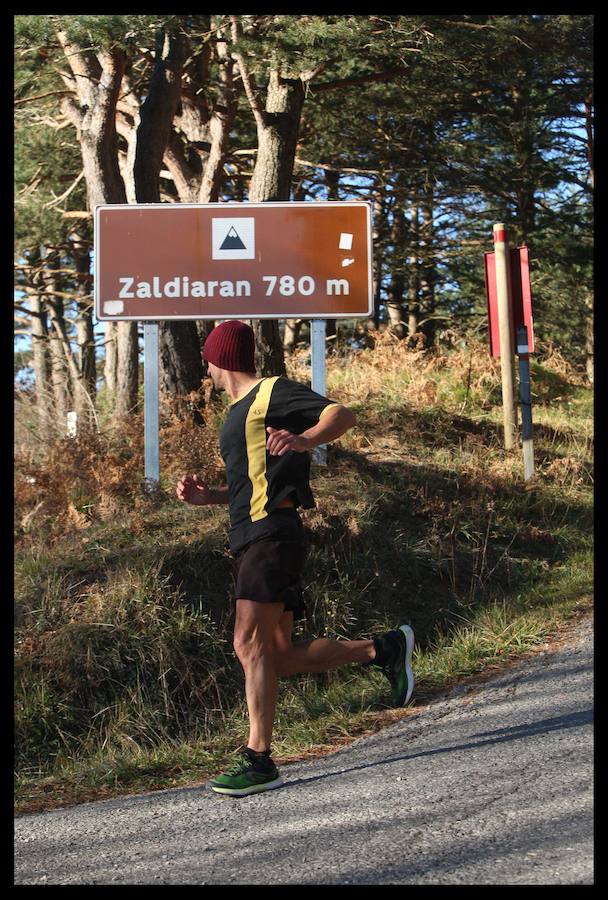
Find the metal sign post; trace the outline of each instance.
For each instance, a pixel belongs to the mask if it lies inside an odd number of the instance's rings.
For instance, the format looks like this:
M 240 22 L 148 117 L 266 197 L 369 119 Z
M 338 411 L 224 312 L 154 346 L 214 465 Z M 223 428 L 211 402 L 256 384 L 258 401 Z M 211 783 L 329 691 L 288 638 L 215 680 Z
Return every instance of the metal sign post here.
M 533 426 L 532 419 L 531 387 L 530 382 L 529 351 L 527 327 L 517 328 L 517 347 L 519 371 L 520 393 L 522 416 L 522 442 L 525 480 L 530 479 L 534 474 Z
M 312 390 L 324 396 L 326 392 L 326 319 L 313 319 L 310 324 L 311 332 L 311 386 Z M 327 444 L 322 444 L 312 450 L 312 461 L 317 464 L 327 465 Z
M 504 447 L 508 450 L 514 447 L 517 427 L 516 409 L 514 395 L 514 382 L 513 361 L 514 351 L 511 325 L 510 264 L 508 243 L 505 225 L 501 223 L 493 225 L 495 252 L 496 287 L 498 303 L 498 313 L 503 409 L 504 441 Z
M 504 224 L 495 224 L 494 230 L 495 253 L 484 253 L 484 260 L 490 353 L 492 357 L 500 357 L 503 389 L 503 412 L 505 427 L 505 448 L 510 450 L 507 440 L 515 440 L 517 416 L 514 400 L 514 388 L 513 357 L 515 349 L 511 339 L 516 336 L 519 362 L 520 390 L 522 417 L 522 435 L 524 458 L 524 470 L 526 480 L 534 475 L 529 357 L 535 350 L 529 256 L 528 248 L 524 246 L 510 250 Z
M 158 335 L 159 327 L 156 322 L 151 323 L 145 322 L 144 327 L 144 426 L 145 448 L 145 493 L 152 494 L 159 489 L 159 376 Z

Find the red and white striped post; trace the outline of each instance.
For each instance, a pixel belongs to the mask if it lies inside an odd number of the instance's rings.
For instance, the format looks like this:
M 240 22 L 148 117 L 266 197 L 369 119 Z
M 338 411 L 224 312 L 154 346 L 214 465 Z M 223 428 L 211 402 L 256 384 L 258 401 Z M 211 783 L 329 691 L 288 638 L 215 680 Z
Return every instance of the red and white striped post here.
M 506 228 L 502 222 L 493 225 L 497 302 L 499 333 L 504 429 L 504 448 L 509 451 L 515 446 L 517 430 L 517 416 L 514 386 L 514 337 L 512 333 L 511 319 L 510 255 Z

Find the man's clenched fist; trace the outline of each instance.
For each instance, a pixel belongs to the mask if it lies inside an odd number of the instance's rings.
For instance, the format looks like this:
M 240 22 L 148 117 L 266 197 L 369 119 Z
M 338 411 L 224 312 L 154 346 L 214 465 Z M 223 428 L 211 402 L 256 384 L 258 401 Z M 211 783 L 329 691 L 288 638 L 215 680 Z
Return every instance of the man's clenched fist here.
M 184 475 L 177 484 L 176 493 L 179 500 L 197 505 L 208 505 L 211 501 L 210 490 L 206 484 L 200 482 L 197 475 Z

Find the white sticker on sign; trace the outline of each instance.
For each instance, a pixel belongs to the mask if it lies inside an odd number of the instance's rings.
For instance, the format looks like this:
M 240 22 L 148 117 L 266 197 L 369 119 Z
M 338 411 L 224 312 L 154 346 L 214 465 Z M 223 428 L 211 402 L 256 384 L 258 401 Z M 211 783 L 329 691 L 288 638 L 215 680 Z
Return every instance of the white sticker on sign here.
M 103 311 L 105 315 L 118 315 L 123 313 L 124 309 L 124 305 L 122 301 L 109 301 L 104 303 Z
M 218 260 L 235 259 L 255 259 L 255 221 L 254 217 L 248 218 L 221 217 L 212 219 L 212 259 Z
M 341 233 L 339 243 L 339 249 L 344 250 L 351 250 L 353 241 L 353 234 L 349 233 Z

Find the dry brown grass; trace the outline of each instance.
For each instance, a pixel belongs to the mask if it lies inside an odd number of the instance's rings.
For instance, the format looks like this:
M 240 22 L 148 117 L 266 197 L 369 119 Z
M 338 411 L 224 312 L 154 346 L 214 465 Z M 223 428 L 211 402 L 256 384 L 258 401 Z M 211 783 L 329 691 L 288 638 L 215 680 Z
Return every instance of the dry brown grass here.
M 420 457 L 421 447 L 441 464 L 443 452 L 453 457 L 455 443 L 460 448 L 458 465 L 462 472 L 491 480 L 512 479 L 520 462 L 502 451 L 499 430 L 481 427 L 485 416 L 488 422 L 500 422 L 500 361 L 490 358 L 485 343 L 472 341 L 462 349 L 446 351 L 413 350 L 386 330 L 376 334 L 374 348 L 329 354 L 327 368 L 327 395 L 356 409 L 360 424 L 342 439 L 340 446 L 376 460 L 413 460 Z M 18 539 L 43 521 L 51 540 L 70 531 L 85 531 L 92 522 L 110 521 L 124 513 L 141 510 L 144 460 L 143 415 L 137 413 L 117 427 L 81 434 L 76 438 L 54 437 L 44 446 L 21 429 L 19 445 L 15 448 L 15 519 Z M 165 404 L 160 434 L 161 474 L 168 493 L 172 495 L 173 486 L 184 472 L 195 472 L 212 483 L 223 482 L 223 466 L 216 439 L 226 407 L 220 398 L 211 401 L 208 382 L 202 392 L 187 399 L 203 418 L 202 428 L 188 416 L 178 415 Z M 585 375 L 576 371 L 557 348 L 549 345 L 538 349 L 546 382 L 536 384 L 536 390 L 549 401 L 567 386 L 582 387 Z M 574 453 L 548 460 L 543 469 L 544 475 L 562 486 L 585 478 L 590 465 Z M 302 348 L 286 359 L 288 376 L 304 382 L 310 379 L 309 351 Z M 476 411 L 475 421 L 462 416 Z

